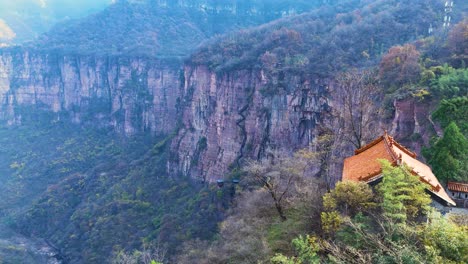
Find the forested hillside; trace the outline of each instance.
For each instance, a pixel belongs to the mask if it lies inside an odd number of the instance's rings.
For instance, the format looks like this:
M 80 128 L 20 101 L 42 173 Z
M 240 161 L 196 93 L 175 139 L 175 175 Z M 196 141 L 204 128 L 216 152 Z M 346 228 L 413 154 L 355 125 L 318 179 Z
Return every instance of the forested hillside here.
M 276 1 L 274 5 L 267 1 L 245 1 L 241 0 L 231 1 L 206 1 L 202 0 L 192 1 L 166 1 L 147 0 L 143 1 L 118 1 L 100 13 L 83 19 L 72 21 L 56 27 L 42 36 L 32 46 L 41 49 L 62 51 L 67 53 L 120 55 L 170 57 L 185 57 L 199 44 L 212 36 L 262 24 L 284 16 L 288 16 L 307 11 L 319 6 L 323 1 L 290 1 L 286 0 Z
M 60 122 L 45 114 L 36 113 L 32 116 L 25 117 L 28 124 L 20 127 L 4 127 L 0 129 L 1 136 L 0 159 L 2 181 L 1 190 L 1 208 L 3 219 L 9 226 L 25 235 L 46 238 L 48 242 L 60 248 L 65 260 L 75 263 L 99 263 L 108 262 L 121 250 L 149 248 L 158 244 L 162 251 L 174 254 L 180 242 L 190 238 L 210 239 L 216 231 L 216 223 L 220 220 L 232 194 L 216 193 L 216 188 L 199 184 L 188 178 L 167 176 L 165 168 L 169 155 L 166 147 L 171 135 L 155 137 L 140 135 L 125 139 L 109 129 L 84 128 Z M 25 250 L 18 246 L 17 251 Z
M 330 144 L 332 138 L 337 137 L 337 132 L 331 131 L 318 138 L 318 148 L 310 147 L 293 153 L 272 151 L 267 154 L 268 159 L 247 161 L 242 168 L 241 184 L 246 187 L 238 195 L 226 218 L 220 225 L 219 236 L 211 241 L 190 241 L 185 243 L 183 254 L 179 255 L 176 263 L 267 263 L 282 264 L 337 263 L 466 263 L 468 254 L 468 229 L 466 214 L 450 213 L 444 216 L 434 209 L 430 197 L 425 190 L 426 185 L 411 174 L 409 166 L 393 167 L 390 163 L 383 161 L 383 181 L 372 188 L 364 182 L 339 181 L 328 191 L 329 171 L 335 145 Z M 466 62 L 468 52 L 467 45 L 468 24 L 463 20 L 448 31 L 439 31 L 437 35 L 415 39 L 408 44 L 393 46 L 380 57 L 376 72 L 380 91 L 386 100 L 399 101 L 415 100 L 421 105 L 437 104 L 433 111 L 427 113 L 441 126 L 427 123 L 431 128 L 426 131 L 429 135 L 414 133 L 408 138 L 400 138 L 409 142 L 422 142 L 421 137 L 431 136 L 430 147 L 423 150 L 425 157 L 444 186 L 449 181 L 468 182 L 467 168 L 468 160 L 466 127 L 468 123 L 467 106 L 468 86 Z M 347 70 L 343 80 L 348 85 L 357 80 L 353 71 Z M 212 65 L 221 72 L 237 56 L 232 56 L 230 60 Z M 232 43 L 225 39 L 205 49 L 221 51 L 218 47 Z M 249 57 L 253 67 L 262 67 L 263 60 Z M 343 136 L 345 144 L 358 146 L 359 141 Z M 369 83 L 363 82 L 352 87 L 362 92 Z M 380 103 L 380 113 L 393 110 Z M 356 130 L 340 130 L 345 134 Z M 238 47 L 245 42 L 235 42 Z M 251 49 L 244 47 L 237 52 Z M 282 41 L 291 40 L 286 36 Z M 313 169 L 320 165 L 319 171 Z M 375 136 L 377 132 L 369 131 Z M 363 74 L 361 78 L 369 78 Z
M 351 66 L 375 65 L 382 54 L 395 44 L 415 40 L 422 36 L 427 36 L 431 23 L 440 29 L 441 25 L 438 19 L 443 9 L 441 1 L 423 1 L 399 2 L 396 6 L 394 1 L 373 1 L 369 3 L 365 1 L 346 1 L 333 6 L 325 6 L 313 12 L 278 21 L 250 30 L 245 30 L 240 33 L 213 39 L 211 45 L 207 44 L 192 56 L 194 63 L 206 64 L 218 71 L 227 71 L 247 66 L 252 67 L 269 67 L 278 71 L 287 70 L 294 72 L 300 71 L 320 76 L 332 75 Z

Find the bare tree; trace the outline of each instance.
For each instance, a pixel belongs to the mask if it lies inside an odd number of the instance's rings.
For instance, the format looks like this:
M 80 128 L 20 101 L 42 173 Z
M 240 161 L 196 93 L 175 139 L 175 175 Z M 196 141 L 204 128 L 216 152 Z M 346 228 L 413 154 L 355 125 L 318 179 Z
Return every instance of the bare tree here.
M 258 161 L 250 161 L 246 167 L 245 171 L 249 174 L 249 180 L 254 183 L 263 187 L 270 195 L 278 214 L 283 221 L 287 220 L 284 210 L 289 201 L 294 198 L 295 194 L 299 193 L 302 185 L 303 186 L 308 182 L 313 182 L 313 185 L 318 186 L 318 185 L 311 176 L 306 179 L 306 173 L 308 172 L 308 168 L 312 165 L 312 161 L 315 157 L 313 153 L 304 150 L 298 152 L 293 156 L 287 154 L 287 153 L 276 151 L 269 151 L 268 158 Z
M 159 263 L 163 263 L 167 252 L 167 248 L 158 244 L 150 246 L 144 245 L 142 251 L 135 250 L 131 253 L 123 251 L 117 253 L 112 261 L 113 264 L 146 264 Z
M 167 253 L 167 249 L 164 245 L 163 247 L 159 242 L 154 245 L 149 246 L 145 245 L 144 246 L 143 251 L 142 249 L 140 258 L 143 264 L 151 264 L 155 262 L 158 263 L 163 263 L 165 259 Z
M 336 177 L 339 173 L 336 172 L 336 167 L 341 159 L 340 153 L 342 149 L 339 145 L 339 135 L 341 135 L 339 131 L 332 131 L 331 129 L 321 131 L 315 140 L 310 145 L 308 149 L 301 150 L 295 155 L 300 155 L 309 164 L 315 164 L 315 169 L 314 174 L 322 180 L 319 183 L 321 188 L 326 188 L 326 191 L 330 191 L 336 181 Z
M 133 254 L 121 251 L 117 254 L 116 255 L 112 261 L 113 264 L 137 264 L 138 260 Z
M 375 74 L 371 71 L 365 70 L 352 70 L 340 74 L 337 78 L 337 82 L 338 86 L 335 92 L 338 104 L 336 108 L 336 114 L 342 127 L 344 128 L 343 135 L 348 142 L 352 143 L 355 148 L 361 148 L 366 142 L 375 136 L 375 131 L 377 128 L 378 112 L 379 108 L 377 107 L 375 102 L 379 99 L 380 95 L 376 78 L 374 78 Z
M 219 226 L 219 234 L 218 239 L 209 243 L 197 241 L 185 243 L 181 254 L 174 263 L 198 263 L 202 264 L 217 263 L 268 263 L 274 251 L 280 248 L 282 252 L 295 253 L 290 241 L 301 234 L 320 229 L 320 214 L 323 204 L 321 198 L 325 188 L 318 183 L 320 179 L 314 176 L 311 169 L 316 163 L 314 154 L 307 150 L 302 150 L 294 154 L 268 150 L 267 159 L 260 161 L 249 161 L 248 175 L 242 179 L 242 183 L 248 183 L 248 187 L 238 192 L 236 196 L 234 206 L 230 209 L 226 218 Z M 272 243 L 268 238 L 272 227 L 279 225 L 288 225 L 288 232 L 281 234 L 281 238 Z M 292 221 L 284 223 L 278 223 L 278 216 Z M 294 217 L 287 218 L 292 211 L 294 211 Z

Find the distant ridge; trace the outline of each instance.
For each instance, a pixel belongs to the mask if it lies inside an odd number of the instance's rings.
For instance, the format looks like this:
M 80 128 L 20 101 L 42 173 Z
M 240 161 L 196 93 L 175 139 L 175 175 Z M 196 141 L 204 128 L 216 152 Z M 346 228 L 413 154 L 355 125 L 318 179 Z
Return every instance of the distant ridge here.
M 163 57 L 182 57 L 186 56 L 203 41 L 215 35 L 263 24 L 282 17 L 304 12 L 312 9 L 323 3 L 323 1 L 263 0 L 231 0 L 215 1 L 197 0 L 193 1 L 181 0 L 177 1 L 157 0 L 119 0 L 101 12 L 82 19 L 70 21 L 57 25 L 49 32 L 39 37 L 37 41 L 28 44 L 27 46 L 43 50 L 53 50 L 85 54 L 130 55 L 141 55 Z M 271 3 L 275 1 L 273 9 Z

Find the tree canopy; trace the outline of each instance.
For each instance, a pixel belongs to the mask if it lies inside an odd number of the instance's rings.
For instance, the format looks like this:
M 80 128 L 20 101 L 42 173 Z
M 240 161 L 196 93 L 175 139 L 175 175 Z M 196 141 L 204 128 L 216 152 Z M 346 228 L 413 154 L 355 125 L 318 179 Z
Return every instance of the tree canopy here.
M 464 135 L 460 131 L 455 122 L 451 122 L 444 131 L 443 137 L 439 139 L 427 150 L 424 153 L 432 167 L 435 174 L 438 178 L 445 182 L 453 180 L 458 181 L 468 181 L 468 141 Z
M 450 123 L 453 122 L 458 126 L 465 137 L 468 137 L 468 97 L 459 97 L 451 99 L 446 99 L 441 101 L 438 107 L 433 113 L 432 115 L 434 119 L 440 122 L 443 129 L 447 128 Z
M 383 210 L 383 215 L 391 219 L 397 223 L 403 223 L 409 219 L 413 219 L 418 216 L 424 214 L 429 208 L 428 206 L 431 201 L 430 197 L 425 193 L 426 185 L 420 181 L 418 176 L 412 175 L 409 169 L 404 166 L 393 167 L 387 160 L 382 160 L 382 172 L 383 178 L 382 182 L 378 185 L 377 189 L 381 199 L 381 206 Z

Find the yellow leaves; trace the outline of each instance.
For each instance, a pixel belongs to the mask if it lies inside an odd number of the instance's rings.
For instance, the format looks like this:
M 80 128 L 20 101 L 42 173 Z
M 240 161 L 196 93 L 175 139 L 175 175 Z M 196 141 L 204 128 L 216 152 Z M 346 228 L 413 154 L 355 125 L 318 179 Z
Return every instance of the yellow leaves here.
M 270 260 L 272 264 L 297 264 L 294 257 L 290 257 L 292 258 L 283 255 L 283 254 L 278 253 Z
M 307 235 L 306 237 L 307 241 L 308 242 L 311 249 L 315 252 L 319 251 L 320 249 L 320 247 L 319 238 L 315 236 L 311 236 Z
M 401 64 L 401 59 L 398 55 L 395 59 L 395 63 L 397 64 Z
M 375 206 L 375 205 L 372 201 L 374 195 L 371 189 L 366 183 L 361 182 L 347 181 L 337 183 L 337 184 L 333 191 L 325 195 L 323 199 L 323 203 L 326 210 L 333 210 L 340 209 L 340 211 L 346 215 L 355 213 Z
M 425 97 L 430 95 L 430 93 L 427 89 L 421 88 L 423 89 L 420 89 L 412 93 L 412 96 L 419 99 L 419 101 L 422 101 Z
M 340 227 L 344 220 L 341 216 L 337 211 L 333 211 L 329 212 L 322 212 L 321 215 L 322 228 L 324 232 L 329 234 L 332 233 L 336 232 Z
M 373 199 L 373 194 L 371 189 L 366 183 L 350 181 L 338 182 L 335 189 L 323 196 L 323 204 L 325 211 L 321 213 L 322 230 L 326 233 L 329 234 L 335 233 L 345 221 L 347 216 L 353 216 L 358 213 L 375 206 Z
M 332 210 L 336 209 L 337 205 L 336 200 L 332 197 L 331 193 L 328 193 L 323 196 L 323 205 L 325 210 Z

